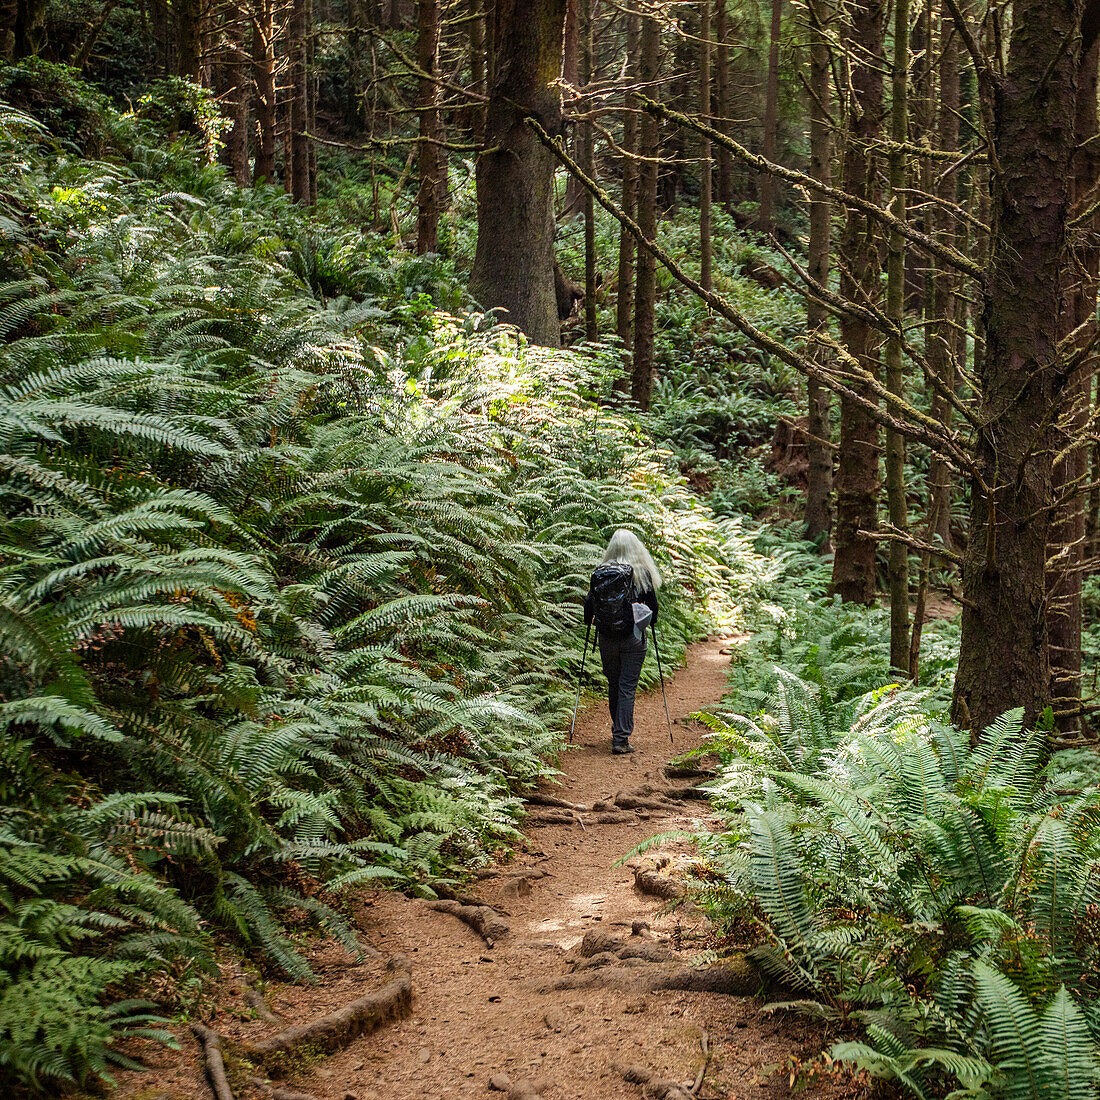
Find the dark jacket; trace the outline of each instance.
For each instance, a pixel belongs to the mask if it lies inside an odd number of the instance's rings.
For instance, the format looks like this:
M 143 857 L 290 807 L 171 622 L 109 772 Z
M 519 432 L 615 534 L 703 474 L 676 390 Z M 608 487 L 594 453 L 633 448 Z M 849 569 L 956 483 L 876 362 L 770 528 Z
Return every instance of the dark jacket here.
M 654 589 L 638 594 L 638 601 L 649 607 L 652 612 L 652 624 L 655 625 L 658 617 L 658 602 Z M 592 623 L 595 611 L 595 599 L 591 586 L 584 602 L 584 621 L 586 626 Z

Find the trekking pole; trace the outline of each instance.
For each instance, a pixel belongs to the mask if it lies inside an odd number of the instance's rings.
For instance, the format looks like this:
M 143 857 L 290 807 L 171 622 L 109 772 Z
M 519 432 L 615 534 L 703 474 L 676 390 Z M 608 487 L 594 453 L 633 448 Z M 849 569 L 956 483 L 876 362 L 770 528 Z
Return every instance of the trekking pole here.
M 582 651 L 582 659 L 578 681 L 578 685 L 576 698 L 568 741 L 572 743 L 573 739 L 576 719 L 579 706 L 579 700 L 583 678 L 585 659 L 589 642 L 589 638 L 591 629 L 591 623 L 586 624 L 586 636 L 583 650 Z
M 670 717 L 667 703 L 667 699 L 659 650 L 655 629 L 655 625 L 651 623 L 651 628 L 654 644 L 654 649 L 657 661 L 662 691 L 662 695 L 670 739 L 670 745 L 674 746 L 673 736 Z

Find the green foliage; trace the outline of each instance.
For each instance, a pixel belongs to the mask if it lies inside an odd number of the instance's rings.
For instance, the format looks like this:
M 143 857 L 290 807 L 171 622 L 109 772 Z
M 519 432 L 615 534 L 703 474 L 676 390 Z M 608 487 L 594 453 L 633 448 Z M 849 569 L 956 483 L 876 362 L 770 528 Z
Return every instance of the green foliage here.
M 527 348 L 514 332 L 459 313 L 459 283 L 447 260 L 392 256 L 376 236 L 305 217 L 275 188 L 241 192 L 185 144 L 157 153 L 137 140 L 155 123 L 125 118 L 53 67 L 43 77 L 65 125 L 78 102 L 92 103 L 88 117 L 72 116 L 70 138 L 124 151 L 128 166 L 78 159 L 26 113 L 4 108 L 0 169 L 12 183 L 0 204 L 0 719 L 5 737 L 0 785 L 0 1071 L 7 1080 L 41 1089 L 106 1075 L 125 1033 L 156 1033 L 154 1016 L 129 995 L 155 971 L 183 988 L 210 964 L 212 932 L 227 932 L 271 969 L 309 981 L 300 930 L 307 921 L 355 947 L 340 908 L 354 884 L 386 882 L 423 893 L 517 837 L 520 789 L 553 763 L 581 654 L 580 606 L 593 560 L 613 527 L 632 526 L 651 546 L 669 582 L 661 594 L 664 647 L 673 662 L 693 635 L 734 615 L 732 600 L 755 584 L 756 556 L 736 525 L 718 526 L 637 417 L 611 403 L 614 348 L 572 355 Z M 7 89 L 36 77 L 7 68 L 0 79 Z
M 974 747 L 938 715 L 928 691 L 888 685 L 862 691 L 876 671 L 874 659 L 855 666 L 845 650 L 862 646 L 856 637 L 837 647 L 836 632 L 818 632 L 814 645 L 796 650 L 812 680 L 776 666 L 770 702 L 764 710 L 707 719 L 725 766 L 713 787 L 729 831 L 701 841 L 724 884 L 703 896 L 721 919 L 752 919 L 766 941 L 753 952 L 758 964 L 797 997 L 788 1007 L 865 1023 L 867 1041 L 839 1044 L 832 1054 L 896 1081 L 917 1097 L 1081 1098 L 1097 1096 L 1100 971 L 1100 842 L 1100 792 L 1074 758 L 1049 757 L 1044 733 L 1022 730 L 1020 712 L 1009 713 L 989 728 Z M 882 658 L 876 662 L 880 686 L 886 681 Z

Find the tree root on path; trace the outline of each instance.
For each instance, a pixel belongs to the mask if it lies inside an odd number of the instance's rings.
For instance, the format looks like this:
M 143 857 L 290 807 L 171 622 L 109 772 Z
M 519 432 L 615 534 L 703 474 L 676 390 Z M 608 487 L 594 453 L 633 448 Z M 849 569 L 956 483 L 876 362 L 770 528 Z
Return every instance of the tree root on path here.
M 216 1100 L 233 1100 L 233 1094 L 227 1079 L 219 1035 L 203 1023 L 196 1021 L 191 1024 L 191 1030 L 202 1046 L 206 1078 Z
M 712 779 L 717 777 L 717 770 L 713 768 L 704 768 L 688 765 L 678 766 L 670 763 L 665 766 L 664 771 L 667 778 L 672 779 Z
M 635 881 L 634 886 L 642 893 L 668 900 L 676 900 L 682 898 L 686 895 L 686 888 L 679 882 L 652 869 L 639 869 L 634 872 Z
M 399 976 L 383 987 L 311 1022 L 292 1027 L 265 1039 L 242 1045 L 241 1053 L 254 1064 L 274 1068 L 299 1046 L 329 1052 L 347 1045 L 357 1037 L 409 1012 L 412 1000 L 411 966 L 404 957 L 397 956 L 390 960 L 390 968 L 399 972 Z
M 626 993 L 673 991 L 718 993 L 733 996 L 756 995 L 764 984 L 760 974 L 743 958 L 735 957 L 704 968 L 672 968 L 666 963 L 652 963 L 647 960 L 627 957 L 614 964 L 614 955 L 602 953 L 592 957 L 584 968 L 539 987 L 537 992 L 544 994 L 555 992 L 600 989 L 615 989 Z
M 645 1067 L 637 1064 L 617 1067 L 624 1079 L 630 1083 L 642 1086 L 644 1096 L 653 1100 L 695 1100 L 695 1094 L 677 1082 L 660 1078 L 652 1071 Z
M 490 1091 L 499 1091 L 507 1093 L 505 1100 L 542 1100 L 540 1089 L 528 1082 L 520 1082 L 513 1084 L 507 1074 L 502 1073 L 491 1076 L 488 1087 Z
M 586 805 L 573 803 L 558 797 L 538 792 L 528 792 L 522 796 L 525 802 L 529 805 L 566 809 L 575 812 L 587 812 L 591 808 Z
M 465 905 L 457 900 L 443 900 L 427 902 L 428 908 L 440 912 L 449 913 L 465 923 L 480 935 L 489 947 L 493 946 L 495 941 L 507 935 L 510 931 L 509 926 L 494 909 L 484 905 Z

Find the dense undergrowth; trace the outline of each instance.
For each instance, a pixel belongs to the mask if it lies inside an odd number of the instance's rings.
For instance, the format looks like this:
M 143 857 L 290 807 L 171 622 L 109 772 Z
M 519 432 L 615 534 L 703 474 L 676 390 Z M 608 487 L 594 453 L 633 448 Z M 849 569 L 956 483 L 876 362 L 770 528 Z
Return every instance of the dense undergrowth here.
M 260 964 L 308 981 L 301 941 L 309 923 L 354 944 L 341 901 L 355 883 L 383 881 L 423 892 L 516 837 L 520 789 L 553 763 L 580 653 L 579 605 L 593 560 L 612 527 L 633 526 L 654 549 L 667 578 L 661 624 L 671 660 L 708 624 L 728 616 L 759 575 L 760 560 L 736 527 L 719 525 L 641 420 L 610 401 L 618 350 L 539 354 L 470 308 L 448 262 L 404 254 L 336 216 L 307 217 L 275 189 L 237 190 L 192 141 L 165 146 L 163 107 L 155 96 L 124 116 L 64 71 L 32 64 L 0 70 L 0 87 L 31 111 L 3 108 L 0 173 L 9 183 L 0 205 L 0 722 L 0 1078 L 39 1089 L 108 1074 L 126 1034 L 156 1035 L 159 1009 L 130 995 L 155 978 L 178 999 L 212 966 L 216 935 L 233 936 Z
M 1008 713 L 973 743 L 946 716 L 957 647 L 957 625 L 943 622 L 926 628 L 922 684 L 902 687 L 889 674 L 885 611 L 848 609 L 821 596 L 821 566 L 792 547 L 768 587 L 774 602 L 762 606 L 761 628 L 736 668 L 730 710 L 707 720 L 714 733 L 707 746 L 723 761 L 713 797 L 727 830 L 698 839 L 706 859 L 696 895 L 725 927 L 756 926 L 760 941 L 752 957 L 788 993 L 770 1007 L 863 1026 L 865 1038 L 836 1044 L 831 1054 L 893 1083 L 899 1094 L 931 1099 L 1082 1100 L 1098 1095 L 1100 1014 L 1100 759 L 1092 749 L 1051 752 L 1045 730 L 1023 730 L 1019 713 Z

